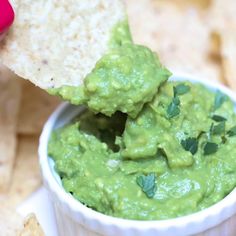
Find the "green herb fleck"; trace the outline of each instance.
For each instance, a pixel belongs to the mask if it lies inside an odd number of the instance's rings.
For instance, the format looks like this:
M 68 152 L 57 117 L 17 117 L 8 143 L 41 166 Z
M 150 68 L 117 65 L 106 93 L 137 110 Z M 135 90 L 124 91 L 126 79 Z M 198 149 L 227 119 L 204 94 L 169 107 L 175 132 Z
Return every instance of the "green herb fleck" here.
M 184 84 L 180 84 L 174 87 L 174 97 L 185 94 L 190 91 L 190 86 Z
M 227 101 L 228 97 L 226 95 L 219 91 L 217 91 L 215 97 L 214 105 L 213 109 L 214 111 L 220 108 L 225 101 Z
M 218 149 L 218 145 L 216 143 L 208 142 L 207 142 L 204 147 L 204 155 L 210 155 L 216 153 Z
M 178 115 L 179 115 L 180 111 L 179 107 L 180 103 L 180 101 L 178 97 L 174 97 L 172 100 L 172 101 L 169 105 L 167 109 L 167 115 L 168 119 L 172 118 Z
M 205 131 L 201 131 L 197 137 L 197 141 L 198 140 L 200 139 L 202 135 L 206 133 Z
M 212 135 L 219 135 L 225 133 L 225 121 L 224 121 L 222 122 L 221 122 L 217 125 L 212 125 L 210 131 Z
M 184 84 L 180 84 L 178 85 L 173 87 L 173 90 L 174 96 L 171 103 L 169 105 L 167 109 L 167 118 L 170 119 L 178 115 L 179 115 L 180 111 L 180 100 L 178 96 L 182 95 L 190 91 L 190 86 Z
M 181 144 L 183 148 L 187 151 L 191 152 L 193 156 L 198 150 L 198 139 L 196 138 L 188 138 L 186 139 L 181 141 Z
M 227 133 L 229 137 L 236 136 L 236 126 L 235 126 L 231 128 Z
M 213 118 L 211 119 L 217 122 L 227 121 L 228 120 L 224 117 L 218 115 L 214 115 L 210 118 Z
M 227 141 L 227 139 L 225 135 L 224 134 L 221 138 L 223 144 L 225 144 Z
M 154 173 L 150 173 L 152 174 L 148 174 L 147 176 L 143 175 L 138 176 L 136 180 L 137 184 L 141 187 L 142 191 L 145 193 L 148 198 L 153 198 L 155 194 L 157 188 L 156 185 L 156 177 Z

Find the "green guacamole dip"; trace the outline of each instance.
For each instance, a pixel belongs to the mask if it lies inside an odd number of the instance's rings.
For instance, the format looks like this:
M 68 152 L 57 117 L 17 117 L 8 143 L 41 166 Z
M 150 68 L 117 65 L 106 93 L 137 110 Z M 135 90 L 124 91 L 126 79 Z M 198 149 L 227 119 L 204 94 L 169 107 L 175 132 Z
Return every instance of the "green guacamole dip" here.
M 134 44 L 132 41 L 127 22 L 122 22 L 115 27 L 111 36 L 109 50 L 97 63 L 95 67 L 89 75 L 85 78 L 83 86 L 76 87 L 70 86 L 64 86 L 61 88 L 48 90 L 50 94 L 58 95 L 76 105 L 82 104 L 86 104 L 89 108 L 95 112 L 100 112 L 109 116 L 110 116 L 117 111 L 121 111 L 134 118 L 141 110 L 144 104 L 152 100 L 158 89 L 161 84 L 168 79 L 171 74 L 167 69 L 162 66 L 156 54 L 146 47 Z
M 166 82 L 161 87 L 151 102 L 145 104 L 142 110 L 135 118 L 117 111 L 111 118 L 101 114 L 96 115 L 91 112 L 87 111 L 77 118 L 70 124 L 53 132 L 48 147 L 49 156 L 53 158 L 56 170 L 61 178 L 64 189 L 85 205 L 104 214 L 127 219 L 146 220 L 159 220 L 183 216 L 204 209 L 221 200 L 235 188 L 236 184 L 236 117 L 232 102 L 224 95 L 219 92 L 215 93 L 209 91 L 201 85 L 184 82 Z

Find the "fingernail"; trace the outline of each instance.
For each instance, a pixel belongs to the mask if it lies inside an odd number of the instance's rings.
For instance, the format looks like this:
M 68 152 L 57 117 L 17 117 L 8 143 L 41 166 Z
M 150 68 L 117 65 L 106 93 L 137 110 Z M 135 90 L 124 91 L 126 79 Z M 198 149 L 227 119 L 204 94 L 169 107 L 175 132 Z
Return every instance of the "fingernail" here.
M 0 37 L 12 24 L 14 20 L 14 12 L 12 7 L 8 0 L 0 0 Z

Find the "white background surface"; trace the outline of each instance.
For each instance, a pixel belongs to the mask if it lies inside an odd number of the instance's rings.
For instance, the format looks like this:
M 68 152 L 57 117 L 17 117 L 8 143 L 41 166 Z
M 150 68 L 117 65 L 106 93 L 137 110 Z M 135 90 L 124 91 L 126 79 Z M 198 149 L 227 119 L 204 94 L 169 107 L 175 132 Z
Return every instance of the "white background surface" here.
M 36 216 L 43 229 L 46 236 L 57 236 L 56 224 L 52 206 L 48 197 L 46 190 L 42 187 L 35 192 L 24 202 L 17 209 L 17 210 L 22 216 L 26 216 L 31 213 L 35 213 Z

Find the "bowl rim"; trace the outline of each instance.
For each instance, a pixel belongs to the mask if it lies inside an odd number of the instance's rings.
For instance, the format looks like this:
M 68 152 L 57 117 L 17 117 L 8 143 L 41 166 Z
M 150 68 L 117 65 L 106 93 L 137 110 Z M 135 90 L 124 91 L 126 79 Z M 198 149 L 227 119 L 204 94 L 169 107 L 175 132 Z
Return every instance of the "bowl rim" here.
M 90 221 L 96 221 L 103 225 L 114 225 L 121 229 L 134 228 L 142 231 L 150 229 L 157 229 L 161 231 L 171 228 L 180 229 L 187 226 L 192 226 L 192 233 L 198 233 L 213 227 L 233 216 L 236 212 L 236 188 L 222 200 L 211 206 L 205 209 L 192 214 L 175 218 L 164 220 L 151 220 L 149 221 L 133 220 L 118 218 L 100 213 L 87 207 L 74 198 L 71 194 L 67 193 L 61 185 L 57 181 L 51 170 L 49 159 L 47 153 L 47 146 L 50 135 L 57 120 L 67 107 L 72 105 L 66 102 L 62 104 L 54 111 L 45 124 L 39 140 L 39 147 L 38 151 L 39 155 L 41 171 L 45 185 L 49 187 L 50 191 L 54 192 L 60 200 L 62 202 L 73 212 Z M 170 80 L 185 81 L 189 81 L 195 83 L 199 83 L 214 90 L 219 90 L 229 96 L 236 106 L 236 94 L 226 87 L 215 81 L 210 81 L 187 75 L 173 75 Z M 198 226 L 203 223 L 203 225 Z

